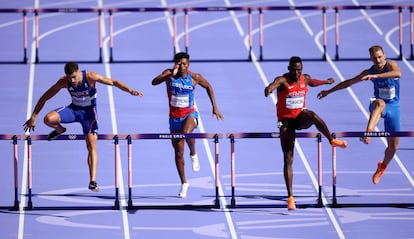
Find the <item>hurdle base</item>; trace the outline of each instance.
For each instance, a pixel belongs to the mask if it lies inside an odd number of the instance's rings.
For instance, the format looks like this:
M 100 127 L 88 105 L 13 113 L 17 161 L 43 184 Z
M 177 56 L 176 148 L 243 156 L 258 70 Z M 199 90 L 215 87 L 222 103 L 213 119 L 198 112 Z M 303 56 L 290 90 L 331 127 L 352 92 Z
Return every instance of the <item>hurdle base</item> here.
M 233 198 L 232 197 L 230 207 L 233 208 L 237 207 L 236 206 L 236 200 Z
M 25 209 L 28 210 L 32 210 L 33 209 L 33 205 L 32 201 L 28 201 L 27 205 Z
M 115 200 L 114 205 L 112 208 L 112 210 L 119 210 L 120 209 L 120 205 L 119 200 Z
M 323 202 L 321 198 L 318 198 L 316 207 L 321 208 L 323 207 Z
M 217 209 L 221 208 L 220 207 L 220 203 L 218 199 L 214 200 L 214 207 Z
M 333 208 L 337 207 L 337 200 L 338 199 L 334 198 L 332 200 L 332 207 L 335 207 Z
M 133 203 L 132 200 L 128 200 L 128 205 L 127 209 L 133 209 L 134 205 L 133 207 Z
M 19 205 L 20 203 L 17 199 L 16 201 L 15 199 L 14 204 L 12 208 L 13 211 L 15 211 L 19 210 Z

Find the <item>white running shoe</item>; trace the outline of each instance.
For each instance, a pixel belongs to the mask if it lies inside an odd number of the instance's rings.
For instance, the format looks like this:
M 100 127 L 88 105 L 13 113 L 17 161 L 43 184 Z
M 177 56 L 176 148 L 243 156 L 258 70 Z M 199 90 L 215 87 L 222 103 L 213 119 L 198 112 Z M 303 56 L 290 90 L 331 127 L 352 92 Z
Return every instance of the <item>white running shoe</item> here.
M 183 183 L 181 186 L 180 192 L 179 192 L 178 196 L 182 198 L 186 198 L 187 194 L 188 186 L 189 188 L 189 183 L 187 182 L 188 183 Z
M 198 155 L 196 154 L 194 155 L 190 155 L 191 160 L 192 164 L 192 168 L 193 172 L 198 172 L 200 170 L 200 166 L 198 158 Z

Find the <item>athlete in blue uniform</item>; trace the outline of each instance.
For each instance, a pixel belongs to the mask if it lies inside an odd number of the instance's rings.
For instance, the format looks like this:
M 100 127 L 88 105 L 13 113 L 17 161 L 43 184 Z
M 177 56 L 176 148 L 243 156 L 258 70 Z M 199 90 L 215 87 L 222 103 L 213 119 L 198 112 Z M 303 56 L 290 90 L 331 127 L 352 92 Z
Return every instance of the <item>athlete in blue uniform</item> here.
M 65 132 L 66 130 L 61 123 L 68 123 L 79 122 L 82 126 L 84 136 L 85 135 L 88 154 L 87 158 L 89 169 L 90 178 L 89 189 L 93 191 L 99 191 L 96 181 L 96 173 L 98 158 L 96 147 L 98 125 L 97 122 L 96 99 L 96 82 L 101 83 L 106 85 L 115 86 L 124 91 L 136 96 L 144 96 L 141 92 L 131 89 L 123 82 L 106 77 L 94 72 L 86 71 L 80 71 L 77 63 L 73 62 L 69 62 L 64 66 L 65 76 L 62 77 L 43 94 L 38 101 L 30 118 L 23 125 L 25 131 L 35 130 L 36 120 L 39 113 L 47 101 L 57 94 L 63 88 L 67 89 L 72 99 L 71 105 L 58 108 L 49 112 L 44 118 L 44 123 L 48 126 L 54 129 L 48 136 L 48 140 L 52 140 Z
M 209 82 L 200 74 L 191 72 L 188 69 L 190 62 L 189 60 L 190 56 L 186 52 L 181 52 L 176 54 L 174 58 L 175 62 L 173 69 L 166 69 L 152 80 L 152 85 L 158 85 L 165 82 L 168 94 L 169 108 L 169 115 L 170 133 L 192 133 L 197 126 L 198 122 L 198 113 L 194 104 L 194 95 L 193 93 L 196 85 L 199 85 L 205 89 L 210 99 L 212 107 L 212 114 L 219 119 L 224 119 L 224 116 L 220 112 L 217 107 L 214 94 L 213 89 Z M 184 167 L 184 139 L 173 139 L 172 142 L 175 154 L 175 161 L 177 169 L 181 182 L 181 187 L 178 195 L 182 198 L 186 198 L 189 185 L 186 178 Z M 194 172 L 199 171 L 200 167 L 195 147 L 195 139 L 185 139 L 190 150 L 190 156 Z
M 395 60 L 386 60 L 386 56 L 381 46 L 375 45 L 369 48 L 370 57 L 373 64 L 373 66 L 364 70 L 358 75 L 340 83 L 329 90 L 322 91 L 317 95 L 320 99 L 338 90 L 346 88 L 354 84 L 367 80 L 371 80 L 374 85 L 374 98 L 372 98 L 369 108 L 371 113 L 369 119 L 366 129 L 366 132 L 370 132 L 374 130 L 382 117 L 384 120 L 385 131 L 390 132 L 395 132 L 400 131 L 400 117 L 399 82 L 401 75 L 401 71 Z M 385 171 L 387 166 L 394 156 L 398 147 L 399 141 L 399 137 L 387 137 L 387 147 L 385 151 L 383 161 L 378 161 L 377 169 L 372 178 L 374 184 L 377 184 Z M 365 137 L 360 140 L 367 144 L 371 141 L 369 137 Z

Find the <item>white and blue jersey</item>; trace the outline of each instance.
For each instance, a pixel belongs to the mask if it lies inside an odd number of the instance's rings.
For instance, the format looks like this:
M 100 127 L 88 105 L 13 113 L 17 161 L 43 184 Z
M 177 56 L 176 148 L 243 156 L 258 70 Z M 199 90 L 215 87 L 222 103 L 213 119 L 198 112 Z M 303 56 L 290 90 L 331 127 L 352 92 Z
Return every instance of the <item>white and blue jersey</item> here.
M 374 83 L 374 97 L 377 99 L 382 99 L 386 103 L 386 107 L 381 117 L 384 118 L 385 131 L 390 132 L 400 131 L 400 98 L 399 94 L 400 88 L 400 79 L 390 78 L 378 78 L 371 81 Z M 370 69 L 370 74 L 377 74 L 374 65 Z M 384 68 L 384 72 L 388 72 L 387 64 Z M 372 102 L 369 108 L 371 112 L 373 109 Z
M 79 122 L 82 126 L 84 136 L 90 133 L 97 133 L 98 127 L 97 121 L 96 98 L 97 93 L 95 88 L 90 85 L 87 80 L 86 71 L 82 71 L 82 83 L 77 87 L 72 84 L 68 78 L 67 83 L 67 89 L 70 94 L 73 102 L 69 105 L 54 110 L 60 115 L 61 123 L 68 123 Z
M 178 131 L 182 130 L 184 121 L 190 116 L 194 117 L 197 126 L 198 120 L 198 113 L 194 105 L 194 92 L 195 86 L 194 86 L 191 72 L 189 72 L 186 77 L 173 77 L 168 81 L 166 82 L 167 86 L 167 90 L 169 103 L 169 118 L 170 130 L 174 131 Z

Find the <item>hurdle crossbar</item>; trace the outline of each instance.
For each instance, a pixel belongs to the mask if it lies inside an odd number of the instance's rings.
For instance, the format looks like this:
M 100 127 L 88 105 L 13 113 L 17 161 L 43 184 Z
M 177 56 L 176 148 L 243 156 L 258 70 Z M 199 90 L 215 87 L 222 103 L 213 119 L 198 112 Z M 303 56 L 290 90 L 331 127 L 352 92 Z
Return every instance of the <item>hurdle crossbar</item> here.
M 132 189 L 133 185 L 132 180 L 132 140 L 142 140 L 146 139 L 150 140 L 161 139 L 177 140 L 184 139 L 197 139 L 214 139 L 215 151 L 215 198 L 213 206 L 215 208 L 220 208 L 219 195 L 220 180 L 219 179 L 219 139 L 223 138 L 223 135 L 220 133 L 158 133 L 149 133 L 145 134 L 136 134 L 122 135 L 122 138 L 126 137 L 128 144 L 128 209 L 144 208 L 144 206 L 134 206 L 132 198 Z M 145 206 L 148 208 L 154 208 L 161 207 L 163 206 Z M 207 206 L 211 208 L 211 205 Z M 169 207 L 168 205 L 163 207 Z M 177 207 L 175 206 L 169 206 L 172 207 Z
M 352 138 L 352 137 L 356 138 L 369 137 L 385 138 L 392 137 L 414 137 L 414 131 L 410 131 L 388 132 L 383 131 L 365 132 L 360 132 L 354 131 L 352 132 L 337 132 L 332 134 L 333 138 L 339 137 L 343 137 L 343 138 L 347 137 Z M 332 147 L 332 193 L 333 191 L 332 198 L 332 206 L 335 207 L 338 205 L 337 201 L 336 184 L 337 178 L 337 174 L 336 161 L 337 163 L 336 147 Z
M 227 133 L 225 137 L 230 139 L 230 153 L 231 185 L 231 198 L 230 207 L 234 208 L 236 207 L 235 188 L 236 183 L 235 176 L 235 139 L 260 138 L 280 138 L 280 133 L 272 132 L 244 132 L 240 133 Z M 317 138 L 318 162 L 318 193 L 317 206 L 322 206 L 322 137 L 320 133 L 308 132 L 296 132 L 296 138 Z

